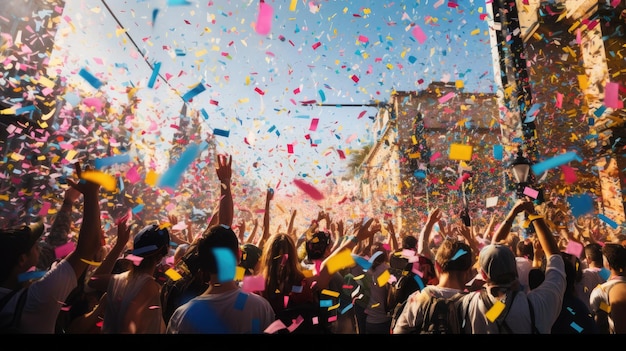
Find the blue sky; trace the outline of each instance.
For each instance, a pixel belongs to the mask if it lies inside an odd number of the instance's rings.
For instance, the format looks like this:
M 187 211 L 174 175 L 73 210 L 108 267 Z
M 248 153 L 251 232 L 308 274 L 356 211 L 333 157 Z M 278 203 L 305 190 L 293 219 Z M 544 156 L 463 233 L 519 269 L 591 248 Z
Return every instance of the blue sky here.
M 182 96 L 199 83 L 206 89 L 189 101 L 189 107 L 205 113 L 203 133 L 213 133 L 214 129 L 229 131 L 228 137 L 218 136 L 218 150 L 233 155 L 241 174 L 264 185 L 275 187 L 280 191 L 295 178 L 302 178 L 314 185 L 344 173 L 352 151 L 372 142 L 370 131 L 376 108 L 300 106 L 299 102 L 312 100 L 332 104 L 359 104 L 379 100 L 386 101 L 393 90 L 419 90 L 432 81 L 463 81 L 466 91 L 494 92 L 485 2 L 479 1 L 297 1 L 295 11 L 290 11 L 291 0 L 267 1 L 274 11 L 269 35 L 261 35 L 255 31 L 259 1 L 189 1 L 185 6 L 173 1 L 105 1 L 139 48 L 139 53 L 100 0 L 67 1 L 57 38 L 57 48 L 51 61 L 56 70 L 82 89 L 93 90 L 77 73 L 80 68 L 86 68 L 107 84 L 99 90 L 115 102 L 126 102 L 125 87 L 135 86 L 142 101 L 136 117 L 148 126 L 155 119 L 160 128 L 151 132 L 155 141 L 168 140 L 173 129 L 168 127 L 178 116 L 183 103 Z M 159 63 L 159 74 L 169 81 L 158 78 L 153 88 L 148 87 L 153 72 L 143 57 L 153 65 Z M 416 25 L 424 32 L 426 39 L 422 44 L 412 34 Z M 316 131 L 310 129 L 313 119 L 319 119 Z M 348 157 L 341 160 L 339 149 Z

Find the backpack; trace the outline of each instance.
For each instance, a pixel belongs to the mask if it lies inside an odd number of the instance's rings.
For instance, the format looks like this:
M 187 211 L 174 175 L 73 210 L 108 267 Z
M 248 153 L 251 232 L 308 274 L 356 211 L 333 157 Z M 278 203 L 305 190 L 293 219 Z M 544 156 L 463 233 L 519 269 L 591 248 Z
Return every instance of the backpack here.
M 408 271 L 404 271 L 405 274 L 400 276 L 398 280 L 389 286 L 386 305 L 387 311 L 392 317 L 397 314 L 401 313 L 404 304 L 410 295 L 414 292 L 419 290 L 420 288 L 417 282 L 415 273 Z
M 499 333 L 502 334 L 506 333 L 509 334 L 513 334 L 513 332 L 506 322 L 506 318 L 511 308 L 505 308 L 504 315 L 498 317 L 495 321 L 497 325 Z M 535 322 L 534 310 L 532 304 L 530 300 L 528 300 L 529 311 L 530 315 L 531 323 L 531 334 L 540 334 L 536 327 Z M 491 304 L 490 300 L 485 289 L 483 289 L 479 292 L 485 306 L 490 306 Z M 513 290 L 511 300 L 508 305 L 512 305 L 513 302 L 519 290 Z
M 177 308 L 191 299 L 201 294 L 206 290 L 207 285 L 201 281 L 198 266 L 197 245 L 189 248 L 181 260 L 173 269 L 182 277 L 176 280 L 166 276 L 165 280 L 162 284 L 160 295 L 161 306 L 163 313 L 164 323 L 168 323 L 172 315 Z
M 24 289 L 14 290 L 8 294 L 0 300 L 0 312 L 16 293 L 20 293 L 11 321 L 0 326 L 0 334 L 17 334 L 21 333 L 20 325 L 21 323 L 21 318 L 27 295 L 28 287 Z
M 461 308 L 462 306 L 460 298 L 467 294 L 464 292 L 459 292 L 448 298 L 431 296 L 424 308 L 424 318 L 421 327 L 416 330 L 416 333 L 423 334 L 462 334 L 463 330 L 462 325 L 463 317 Z

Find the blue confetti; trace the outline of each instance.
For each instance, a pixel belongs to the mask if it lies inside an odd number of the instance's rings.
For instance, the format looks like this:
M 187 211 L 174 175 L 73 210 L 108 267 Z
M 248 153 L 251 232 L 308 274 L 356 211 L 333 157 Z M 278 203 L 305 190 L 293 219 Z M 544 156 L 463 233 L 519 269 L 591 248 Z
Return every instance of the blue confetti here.
M 188 102 L 196 96 L 206 90 L 206 89 L 202 83 L 198 83 L 197 85 L 182 96 L 183 101 Z
M 532 170 L 535 175 L 539 175 L 550 169 L 563 165 L 575 160 L 582 162 L 582 160 L 576 153 L 572 152 L 565 153 L 539 163 L 532 165 Z
M 614 229 L 618 228 L 618 224 L 614 221 L 607 217 L 606 215 L 602 214 L 598 214 L 598 218 L 599 218 Z
M 202 150 L 200 145 L 195 144 L 191 144 L 181 155 L 178 161 L 173 165 L 160 177 L 157 185 L 160 187 L 169 187 L 174 189 L 179 182 L 182 175 L 188 167 L 196 158 Z
M 81 68 L 80 72 L 79 70 L 79 75 L 83 78 L 91 85 L 96 89 L 98 89 L 102 86 L 102 82 L 89 72 L 83 68 Z
M 127 163 L 131 161 L 130 158 L 129 154 L 125 154 L 121 155 L 117 155 L 109 157 L 95 159 L 94 164 L 95 169 L 99 170 L 105 167 L 116 164 L 122 164 Z
M 594 203 L 593 199 L 590 195 L 586 194 L 582 194 L 580 195 L 576 195 L 568 197 L 567 200 L 570 206 L 573 217 L 577 217 L 594 211 Z
M 493 155 L 494 159 L 498 160 L 502 160 L 503 158 L 503 146 L 498 144 L 493 146 Z
M 237 263 L 236 262 L 235 256 L 231 250 L 227 248 L 221 247 L 213 247 L 213 253 L 217 262 L 218 271 L 217 274 L 218 279 L 218 283 L 232 281 L 235 277 Z
M 148 88 L 153 88 L 157 77 L 158 77 L 161 65 L 161 62 L 157 62 L 154 64 L 154 68 L 152 74 L 148 83 Z
M 219 129 L 215 128 L 213 131 L 214 135 L 223 136 L 228 138 L 229 136 L 229 131 Z

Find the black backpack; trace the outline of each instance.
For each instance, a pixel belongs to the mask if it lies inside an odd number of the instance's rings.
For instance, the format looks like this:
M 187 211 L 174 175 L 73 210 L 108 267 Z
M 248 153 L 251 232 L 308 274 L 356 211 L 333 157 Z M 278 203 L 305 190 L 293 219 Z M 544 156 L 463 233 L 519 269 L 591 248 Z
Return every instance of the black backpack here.
M 18 334 L 22 333 L 21 329 L 20 329 L 22 313 L 25 304 L 28 292 L 28 288 L 14 290 L 8 294 L 0 300 L 0 312 L 16 293 L 20 293 L 13 316 L 10 322 L 0 325 L 0 334 Z
M 392 317 L 400 314 L 404 304 L 410 295 L 414 292 L 420 290 L 420 286 L 417 282 L 415 273 L 408 271 L 404 271 L 404 275 L 401 275 L 398 280 L 389 286 L 386 304 L 387 311 Z
M 461 299 L 459 299 L 467 293 L 460 292 L 448 298 L 431 296 L 424 308 L 424 318 L 421 327 L 416 332 L 420 334 L 462 334 L 463 330 L 462 325 L 463 319 Z

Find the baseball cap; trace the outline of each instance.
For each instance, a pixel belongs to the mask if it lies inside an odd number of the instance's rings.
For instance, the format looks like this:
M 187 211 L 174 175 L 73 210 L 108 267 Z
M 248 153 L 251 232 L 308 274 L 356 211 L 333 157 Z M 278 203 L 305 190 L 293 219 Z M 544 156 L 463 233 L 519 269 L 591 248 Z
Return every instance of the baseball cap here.
M 517 278 L 517 270 L 515 257 L 512 251 L 508 246 L 500 244 L 491 244 L 486 246 L 479 252 L 479 263 L 480 267 L 487 275 L 492 284 L 503 286 L 507 286 L 514 282 Z
M 43 233 L 44 229 L 43 221 L 39 220 L 29 225 L 23 225 L 5 229 L 0 229 L 0 264 L 5 267 L 12 267 L 20 255 L 29 252 L 34 245 L 38 242 Z
M 164 227 L 162 228 L 155 224 L 153 224 L 145 227 L 135 235 L 134 240 L 133 249 L 131 253 L 136 256 L 145 257 L 154 253 L 165 247 L 169 247 L 170 237 L 168 229 Z

